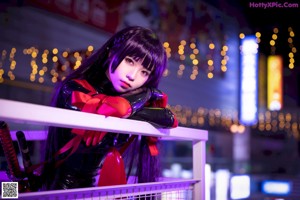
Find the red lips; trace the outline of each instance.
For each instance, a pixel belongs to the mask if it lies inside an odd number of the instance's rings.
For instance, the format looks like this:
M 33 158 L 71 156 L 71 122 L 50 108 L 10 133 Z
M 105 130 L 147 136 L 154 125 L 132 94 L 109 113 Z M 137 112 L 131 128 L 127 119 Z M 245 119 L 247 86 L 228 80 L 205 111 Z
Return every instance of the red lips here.
M 123 81 L 121 81 L 121 84 L 120 84 L 122 88 L 127 89 L 131 87 L 131 85 Z

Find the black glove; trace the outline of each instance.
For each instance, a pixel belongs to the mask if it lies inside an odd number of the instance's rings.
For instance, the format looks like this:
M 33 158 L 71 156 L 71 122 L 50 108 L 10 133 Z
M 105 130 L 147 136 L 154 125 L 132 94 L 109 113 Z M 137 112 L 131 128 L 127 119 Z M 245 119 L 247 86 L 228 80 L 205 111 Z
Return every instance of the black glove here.
M 141 121 L 145 121 L 150 123 L 156 127 L 161 128 L 173 128 L 178 126 L 178 122 L 174 114 L 167 108 L 158 108 L 144 107 L 139 111 L 135 113 L 136 114 L 132 116 L 128 119 L 133 119 Z
M 122 94 L 121 97 L 122 97 L 129 101 L 130 104 L 132 109 L 132 113 L 131 115 L 135 114 L 135 113 L 143 108 L 148 101 L 153 101 L 161 99 L 163 97 L 163 93 L 159 90 L 155 88 L 150 88 L 142 87 L 144 88 L 139 88 L 135 90 L 131 91 L 127 93 Z

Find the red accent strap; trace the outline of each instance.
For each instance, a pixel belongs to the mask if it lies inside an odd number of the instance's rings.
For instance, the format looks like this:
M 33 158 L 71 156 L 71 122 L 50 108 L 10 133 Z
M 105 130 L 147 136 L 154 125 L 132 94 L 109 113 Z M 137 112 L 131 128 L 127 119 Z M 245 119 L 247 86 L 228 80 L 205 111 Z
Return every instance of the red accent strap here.
M 73 81 L 75 81 L 85 88 L 89 90 L 90 91 L 87 95 L 81 92 L 74 91 L 72 94 L 72 105 L 76 106 L 82 110 L 84 112 L 90 112 L 92 113 L 98 110 L 98 106 L 101 101 L 105 96 L 106 95 L 101 94 L 99 95 L 95 89 L 85 80 L 77 80 L 77 79 Z M 69 154 L 63 159 L 56 162 L 54 167 L 58 167 L 60 165 L 77 150 L 78 146 L 79 146 L 84 134 L 87 130 L 77 129 L 72 129 L 72 133 L 76 133 L 77 135 L 67 143 L 53 155 L 52 159 L 63 153 L 69 151 L 67 150 L 71 150 Z M 32 165 L 27 171 L 32 172 L 38 168 L 42 165 L 46 164 L 50 160 L 47 160 L 43 162 L 35 165 Z
M 79 108 L 84 112 L 93 113 L 97 113 L 99 106 L 106 96 L 102 94 L 97 94 L 97 91 L 85 80 L 73 80 L 75 81 L 90 91 L 87 95 L 81 92 L 75 91 L 72 94 L 72 105 L 73 105 Z M 82 139 L 84 134 L 88 131 L 90 132 L 92 130 L 74 129 L 70 132 L 77 134 L 76 136 L 67 143 L 59 150 L 53 155 L 53 159 L 54 158 L 61 154 L 66 152 L 71 149 L 70 153 L 63 159 L 56 162 L 54 167 L 58 167 L 60 165 L 76 151 Z M 157 156 L 159 152 L 156 144 L 159 138 L 155 137 L 147 137 L 147 142 L 150 152 L 151 156 Z M 129 139 L 127 143 L 123 145 L 123 146 L 120 150 L 120 154 L 123 154 L 130 144 L 131 144 L 137 136 L 133 135 Z M 50 160 L 42 162 L 36 165 L 32 165 L 27 171 L 32 172 L 49 161 Z M 165 106 L 167 101 L 167 97 L 166 94 L 164 99 L 158 104 L 161 106 Z M 101 135 L 102 139 L 106 133 Z
M 59 150 L 53 155 L 52 159 L 65 152 L 71 149 L 71 151 L 64 159 L 60 160 L 56 163 L 55 162 L 55 167 L 57 167 L 63 163 L 63 161 L 64 161 L 75 152 L 79 145 L 81 141 L 82 137 L 83 136 L 78 135 L 73 138 Z M 51 159 L 47 160 L 38 164 L 30 166 L 27 173 L 32 173 L 32 172 L 50 161 L 50 160 Z
M 55 157 L 69 150 L 70 148 L 71 150 L 71 151 L 65 158 L 60 160 L 55 163 L 55 167 L 58 167 L 60 165 L 69 157 L 75 152 L 80 144 L 81 140 L 82 140 L 82 136 L 78 135 L 77 135 L 72 139 L 58 151 L 55 153 L 54 157 Z
M 173 128 L 179 127 L 178 126 L 178 121 L 175 115 L 174 116 L 174 121 L 172 127 Z
M 146 140 L 150 151 L 150 153 L 152 156 L 157 156 L 159 153 L 157 146 L 158 138 L 156 137 L 149 136 L 147 138 L 146 136 Z
M 158 138 L 157 137 L 153 137 L 150 136 L 146 137 L 147 144 L 150 151 L 151 156 L 157 156 L 159 153 L 159 151 L 157 147 Z M 137 136 L 136 135 L 132 135 L 125 144 L 121 147 L 119 151 L 121 155 L 125 152 L 128 147 L 134 140 Z
M 77 79 L 73 81 L 75 81 L 82 86 L 90 91 L 88 94 L 86 94 L 81 92 L 75 91 L 72 92 L 72 100 L 71 98 L 72 105 L 73 105 L 81 109 L 82 112 L 95 113 L 97 113 L 98 108 L 100 104 L 102 101 L 106 96 L 102 94 L 97 94 L 97 91 L 85 80 L 77 80 Z M 81 136 L 85 134 L 86 130 L 78 129 L 72 129 L 72 133 L 79 135 L 81 135 Z

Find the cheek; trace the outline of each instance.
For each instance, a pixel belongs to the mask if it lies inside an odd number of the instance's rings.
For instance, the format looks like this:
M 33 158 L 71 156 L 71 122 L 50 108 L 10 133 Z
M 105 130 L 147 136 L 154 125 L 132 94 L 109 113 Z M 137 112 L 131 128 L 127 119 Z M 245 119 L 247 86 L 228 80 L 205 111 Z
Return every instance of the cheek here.
M 140 78 L 138 82 L 140 86 L 142 86 L 147 82 L 148 78 L 149 77 L 145 78 L 143 77 L 141 78 Z
M 114 72 L 109 74 L 111 75 L 110 76 L 114 78 L 112 79 L 116 79 L 120 78 L 120 75 L 123 74 L 122 70 L 120 68 L 116 68 Z
M 117 82 L 117 79 L 114 77 L 113 78 L 112 76 L 111 81 L 114 86 Z
M 125 65 L 120 64 L 116 69 L 114 73 L 116 77 L 117 76 L 120 76 L 118 77 L 125 75 L 127 72 L 128 66 L 127 68 L 123 66 Z

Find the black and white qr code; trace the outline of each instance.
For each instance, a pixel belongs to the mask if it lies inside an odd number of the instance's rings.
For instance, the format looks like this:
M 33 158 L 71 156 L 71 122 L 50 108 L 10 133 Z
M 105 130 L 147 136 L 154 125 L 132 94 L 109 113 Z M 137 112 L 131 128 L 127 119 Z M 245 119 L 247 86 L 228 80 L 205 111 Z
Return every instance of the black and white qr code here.
M 2 182 L 1 187 L 1 195 L 2 199 L 9 199 L 18 198 L 18 182 Z

